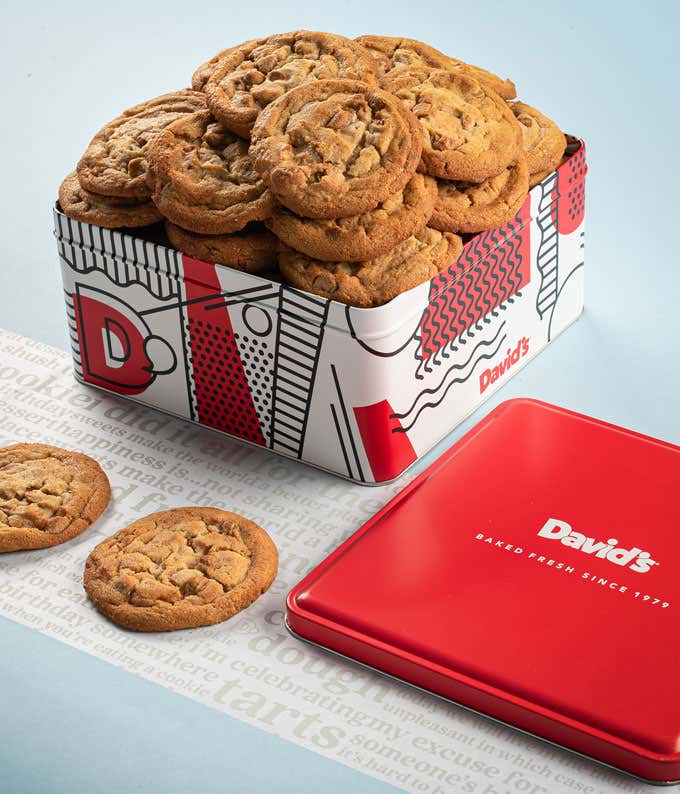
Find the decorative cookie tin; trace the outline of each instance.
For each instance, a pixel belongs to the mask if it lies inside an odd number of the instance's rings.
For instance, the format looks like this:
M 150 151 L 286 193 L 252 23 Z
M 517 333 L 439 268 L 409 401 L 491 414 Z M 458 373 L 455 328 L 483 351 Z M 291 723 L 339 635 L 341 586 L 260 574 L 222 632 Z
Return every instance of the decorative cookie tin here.
M 531 191 L 519 212 L 508 225 L 473 236 L 448 270 L 377 309 L 351 308 L 260 277 L 196 259 L 148 239 L 75 221 L 55 209 L 54 216 L 76 375 L 80 380 L 362 483 L 381 483 L 399 476 L 581 314 L 583 302 L 585 147 L 581 141 L 572 157 Z
M 680 554 L 673 496 L 680 482 L 680 447 L 533 400 L 512 400 L 501 404 L 294 588 L 287 600 L 287 623 L 294 634 L 501 721 L 655 783 L 680 780 L 680 694 L 678 624 L 680 605 Z

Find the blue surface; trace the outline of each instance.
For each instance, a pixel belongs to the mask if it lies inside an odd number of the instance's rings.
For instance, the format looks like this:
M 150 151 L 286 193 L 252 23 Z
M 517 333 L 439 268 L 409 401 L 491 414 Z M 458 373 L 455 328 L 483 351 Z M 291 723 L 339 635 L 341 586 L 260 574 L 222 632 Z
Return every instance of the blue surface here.
M 346 0 L 312 8 L 308 2 L 240 4 L 165 1 L 140 3 L 121 0 L 109 5 L 87 3 L 15 4 L 4 16 L 2 125 L 3 189 L 0 198 L 4 289 L 0 295 L 0 325 L 66 349 L 66 327 L 49 208 L 62 177 L 72 168 L 94 131 L 122 108 L 187 83 L 193 68 L 227 45 L 256 35 L 302 27 L 332 30 L 350 35 L 372 32 L 421 38 L 453 54 L 514 78 L 521 97 L 588 141 L 589 168 L 587 199 L 586 314 L 432 453 L 431 460 L 502 399 L 527 395 L 553 402 L 680 444 L 678 339 L 680 335 L 680 288 L 676 231 L 680 112 L 677 107 L 679 11 L 671 2 L 644 5 L 602 3 L 438 2 L 417 7 L 413 2 Z M 178 791 L 390 791 L 389 787 L 124 672 L 62 644 L 0 619 L 0 695 L 4 718 L 0 724 L 1 791 L 20 792 Z
M 0 617 L 0 635 L 3 651 L 0 655 L 0 672 L 3 727 L 0 736 L 0 789 L 5 794 L 130 794 L 134 792 L 163 792 L 252 794 L 263 791 L 295 794 L 336 790 L 362 794 L 397 791 L 364 775 L 188 699 L 13 622 Z

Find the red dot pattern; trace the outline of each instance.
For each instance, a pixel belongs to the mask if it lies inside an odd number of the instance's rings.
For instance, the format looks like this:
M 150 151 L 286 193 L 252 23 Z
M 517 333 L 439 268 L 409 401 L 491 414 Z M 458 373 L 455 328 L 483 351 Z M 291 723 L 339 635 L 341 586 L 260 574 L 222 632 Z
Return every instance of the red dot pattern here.
M 245 378 L 236 340 L 231 330 L 207 321 L 190 317 L 187 326 L 195 383 L 196 396 L 201 423 L 258 444 L 263 444 L 262 430 L 253 407 L 252 398 Z
M 585 184 L 586 166 L 583 148 L 575 154 L 559 169 L 557 185 L 553 192 L 553 199 L 557 199 L 558 206 L 553 206 L 553 216 L 556 220 L 559 233 L 566 235 L 575 231 L 580 225 L 584 217 L 585 203 Z

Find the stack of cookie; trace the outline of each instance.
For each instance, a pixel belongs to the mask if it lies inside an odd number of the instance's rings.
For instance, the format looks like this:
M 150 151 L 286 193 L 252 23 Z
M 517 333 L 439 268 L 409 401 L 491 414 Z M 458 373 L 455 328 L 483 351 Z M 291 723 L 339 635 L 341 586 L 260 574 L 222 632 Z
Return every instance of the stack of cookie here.
M 514 102 L 515 84 L 414 40 L 365 35 L 354 41 L 328 33 L 298 31 L 250 41 L 219 53 L 193 73 L 192 87 L 132 108 L 103 128 L 95 137 L 74 172 L 62 184 L 59 203 L 66 215 L 107 227 L 144 226 L 164 218 L 170 244 L 191 256 L 274 278 L 277 270 L 294 287 L 360 307 L 376 306 L 429 279 L 453 263 L 463 249 L 461 236 L 504 224 L 516 214 L 530 188 L 559 166 L 567 143 L 555 123 L 524 103 Z

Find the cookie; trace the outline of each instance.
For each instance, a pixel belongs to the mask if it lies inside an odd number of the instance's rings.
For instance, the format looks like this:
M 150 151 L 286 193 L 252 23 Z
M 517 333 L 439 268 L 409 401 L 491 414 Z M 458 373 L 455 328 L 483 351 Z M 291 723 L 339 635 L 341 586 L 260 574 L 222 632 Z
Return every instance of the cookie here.
M 348 217 L 369 211 L 406 186 L 416 169 L 421 154 L 422 136 L 416 119 L 397 98 L 373 85 L 351 80 L 320 80 L 298 86 L 271 103 L 260 115 L 253 129 L 250 153 L 256 168 L 278 201 L 300 216 L 322 219 Z
M 461 238 L 456 235 L 442 232 L 427 227 L 382 256 L 369 261 L 355 262 L 324 262 L 310 258 L 285 246 L 279 251 L 279 266 L 283 276 L 292 286 L 321 296 L 357 307 L 367 308 L 382 305 L 401 293 L 430 279 L 453 263 L 461 253 L 463 244 Z
M 422 42 L 413 39 L 368 35 L 364 35 L 354 39 L 367 49 L 375 59 L 379 78 L 384 77 L 387 73 L 400 68 L 413 68 L 442 69 L 468 75 L 476 79 L 505 99 L 512 99 L 517 95 L 514 83 L 508 79 L 503 79 L 486 70 L 451 57 Z
M 529 175 L 529 187 L 530 189 L 534 187 L 544 180 L 548 176 L 556 169 L 545 169 L 545 170 L 533 173 Z
M 77 165 L 77 172 L 81 185 L 89 191 L 103 195 L 145 199 L 150 198 L 150 190 L 146 178 L 147 165 L 145 156 L 148 145 L 160 131 L 179 118 L 205 108 L 205 98 L 203 94 L 187 89 L 161 96 L 128 109 L 101 129 L 94 137 Z
M 140 227 L 155 223 L 162 219 L 162 215 L 151 201 L 147 201 L 120 197 L 108 197 L 89 192 L 80 185 L 76 171 L 72 172 L 64 180 L 59 189 L 59 204 L 64 214 L 76 220 L 107 228 Z
M 264 39 L 258 39 L 256 40 L 250 40 L 238 45 L 230 47 L 219 52 L 208 61 L 201 65 L 193 74 L 191 84 L 194 91 L 203 91 L 218 63 L 227 56 L 230 55 L 240 48 L 264 41 Z
M 368 81 L 375 77 L 375 64 L 369 53 L 356 43 L 342 36 L 326 33 L 301 30 L 249 42 L 218 62 L 204 88 L 208 104 L 213 113 L 225 126 L 243 137 L 248 138 L 258 115 L 267 105 L 293 88 L 309 81 L 346 78 Z
M 169 239 L 173 247 L 191 256 L 204 261 L 222 264 L 248 273 L 265 273 L 275 268 L 277 264 L 277 240 L 262 224 L 256 223 L 250 224 L 241 231 L 230 235 L 197 235 L 167 221 L 165 227 Z
M 534 108 L 520 101 L 508 103 L 520 125 L 523 138 L 523 146 L 526 156 L 529 173 L 533 175 L 542 172 L 549 173 L 557 168 L 565 151 L 567 143 L 565 136 L 555 123 Z
M 248 152 L 248 143 L 215 121 L 209 111 L 204 110 L 178 120 L 170 125 L 157 136 L 148 148 L 149 175 L 153 201 L 166 218 L 185 229 L 199 234 L 218 235 L 241 231 L 250 221 L 259 221 L 269 217 L 275 201 L 254 167 Z
M 269 588 L 277 573 L 278 553 L 272 539 L 260 526 L 236 514 L 209 507 L 185 507 L 167 510 L 144 517 L 98 544 L 87 558 L 84 574 L 84 588 L 97 609 L 112 621 L 125 628 L 140 631 L 167 631 L 215 624 L 228 619 L 248 606 Z
M 95 460 L 83 454 L 43 444 L 20 443 L 0 449 L 0 552 L 45 548 L 70 540 L 84 531 L 102 514 L 110 499 L 109 479 Z
M 284 207 L 277 207 L 267 225 L 286 245 L 314 258 L 329 261 L 355 261 L 373 259 L 387 252 L 404 240 L 420 231 L 426 226 L 434 208 L 437 192 L 435 179 L 416 173 L 403 190 L 391 195 L 375 209 L 362 214 L 343 218 L 321 220 L 307 219 L 294 214 Z
M 506 102 L 473 78 L 443 70 L 399 69 L 388 73 L 384 79 L 384 86 L 399 98 L 417 117 L 423 130 L 422 170 L 433 176 L 450 180 L 480 182 L 499 173 L 509 164 L 516 161 L 522 149 L 522 136 L 520 126 Z
M 521 207 L 529 189 L 529 177 L 526 160 L 522 157 L 518 162 L 507 167 L 499 174 L 486 180 L 482 184 L 444 181 L 438 181 L 438 197 L 430 223 L 432 227 L 444 231 L 463 233 L 473 233 L 501 226 L 511 220 Z

